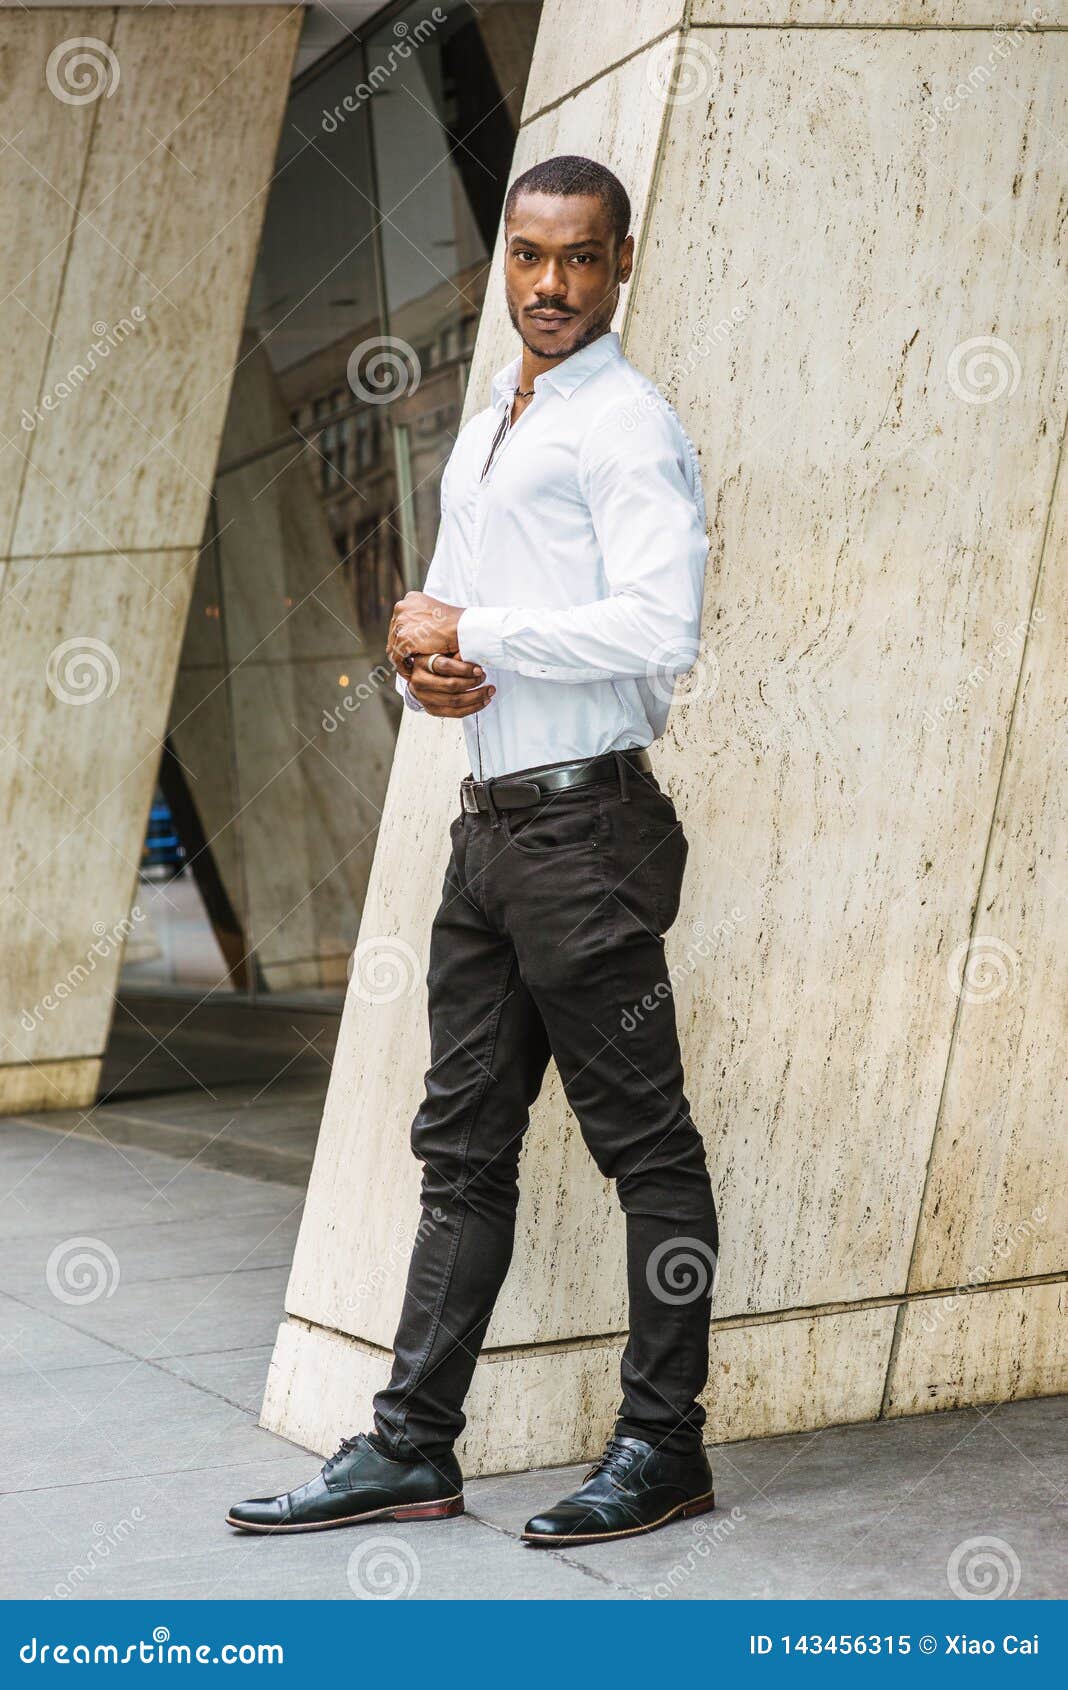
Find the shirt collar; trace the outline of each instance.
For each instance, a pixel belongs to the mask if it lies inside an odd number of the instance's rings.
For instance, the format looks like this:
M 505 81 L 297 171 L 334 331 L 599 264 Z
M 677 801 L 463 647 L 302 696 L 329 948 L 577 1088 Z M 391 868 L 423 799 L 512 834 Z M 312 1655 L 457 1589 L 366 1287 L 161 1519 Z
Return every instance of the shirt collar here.
M 565 398 L 569 397 L 582 382 L 612 359 L 623 357 L 618 331 L 609 331 L 534 378 L 534 391 L 540 391 L 541 386 L 553 387 Z M 521 353 L 493 377 L 491 388 L 491 402 L 495 407 L 505 398 L 511 398 L 519 381 L 522 355 Z

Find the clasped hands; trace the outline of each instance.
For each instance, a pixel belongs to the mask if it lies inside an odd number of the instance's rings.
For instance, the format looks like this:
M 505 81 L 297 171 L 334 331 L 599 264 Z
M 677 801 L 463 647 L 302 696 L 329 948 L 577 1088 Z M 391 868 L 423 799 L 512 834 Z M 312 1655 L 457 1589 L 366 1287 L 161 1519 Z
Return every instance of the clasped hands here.
M 410 591 L 394 606 L 387 643 L 387 654 L 417 703 L 432 716 L 461 718 L 483 710 L 496 691 L 486 683 L 483 668 L 459 656 L 458 625 L 464 607 L 452 606 L 419 591 Z M 427 667 L 427 658 L 435 657 L 433 671 Z

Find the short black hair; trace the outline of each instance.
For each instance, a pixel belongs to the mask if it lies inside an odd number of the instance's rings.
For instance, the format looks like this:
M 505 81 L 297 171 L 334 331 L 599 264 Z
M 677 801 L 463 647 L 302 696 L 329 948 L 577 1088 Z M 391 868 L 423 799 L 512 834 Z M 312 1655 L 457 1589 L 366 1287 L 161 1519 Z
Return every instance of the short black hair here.
M 525 192 L 536 192 L 562 196 L 589 195 L 598 198 L 607 212 L 617 248 L 630 231 L 631 208 L 629 198 L 620 180 L 602 164 L 580 155 L 559 155 L 537 164 L 520 175 L 510 186 L 504 206 L 505 224 L 512 217 L 518 197 Z

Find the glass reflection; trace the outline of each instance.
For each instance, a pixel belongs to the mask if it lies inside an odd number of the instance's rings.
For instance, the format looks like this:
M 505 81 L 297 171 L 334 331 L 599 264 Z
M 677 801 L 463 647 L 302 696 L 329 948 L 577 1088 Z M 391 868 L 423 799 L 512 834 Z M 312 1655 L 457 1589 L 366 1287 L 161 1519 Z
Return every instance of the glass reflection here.
M 287 110 L 223 437 L 212 507 L 172 710 L 168 775 L 197 850 L 186 853 L 235 984 L 247 992 L 341 995 L 359 921 L 400 710 L 383 654 L 389 612 L 398 595 L 421 581 L 436 537 L 440 474 L 455 439 L 540 11 L 538 3 L 422 4 L 390 13 L 298 78 Z

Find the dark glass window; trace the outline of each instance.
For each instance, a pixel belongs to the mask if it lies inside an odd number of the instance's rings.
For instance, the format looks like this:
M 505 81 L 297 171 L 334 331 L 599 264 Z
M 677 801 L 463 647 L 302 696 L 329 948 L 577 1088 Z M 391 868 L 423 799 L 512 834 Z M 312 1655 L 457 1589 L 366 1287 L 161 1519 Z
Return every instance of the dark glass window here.
M 227 956 L 243 943 L 246 966 L 233 977 L 251 990 L 341 993 L 356 932 L 401 707 L 383 660 L 389 613 L 398 595 L 422 580 L 436 537 L 440 475 L 455 436 L 540 13 L 539 0 L 479 0 L 479 4 L 421 3 L 388 9 L 298 77 L 287 109 L 219 458 L 210 525 L 175 697 L 169 741 L 201 823 L 200 859 L 211 865 L 231 910 Z

